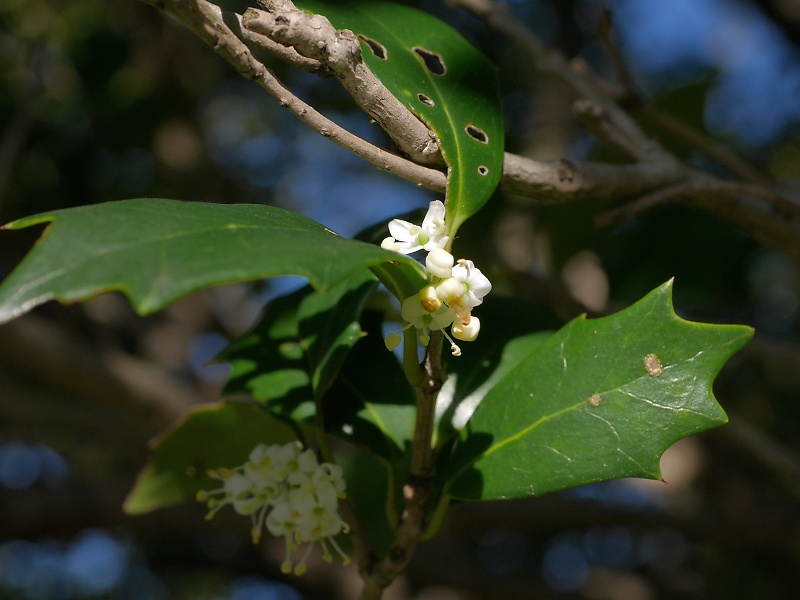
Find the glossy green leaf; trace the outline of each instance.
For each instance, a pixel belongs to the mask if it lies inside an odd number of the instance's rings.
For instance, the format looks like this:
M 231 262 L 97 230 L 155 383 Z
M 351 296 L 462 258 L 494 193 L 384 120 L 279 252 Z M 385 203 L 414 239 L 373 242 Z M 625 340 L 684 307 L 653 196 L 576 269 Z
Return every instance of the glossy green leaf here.
M 448 377 L 437 399 L 438 428 L 440 436 L 445 437 L 464 427 L 487 392 L 522 360 L 534 351 L 562 323 L 540 309 L 533 309 L 529 304 L 514 298 L 490 295 L 480 307 L 481 333 L 474 342 L 462 344 L 462 356 L 447 360 Z
M 224 393 L 247 393 L 259 400 L 270 404 L 273 411 L 300 420 L 314 414 L 314 402 L 322 397 L 334 381 L 349 350 L 364 335 L 358 322 L 366 300 L 374 292 L 377 281 L 367 270 L 351 276 L 324 292 L 316 292 L 308 286 L 267 304 L 264 317 L 251 331 L 233 342 L 217 356 L 216 360 L 228 362 L 233 366 Z
M 257 443 L 282 444 L 299 439 L 296 431 L 290 426 L 257 407 L 241 404 L 228 403 L 202 406 L 195 409 L 173 428 L 160 436 L 151 449 L 151 455 L 124 504 L 125 511 L 130 514 L 141 514 L 195 499 L 198 491 L 217 488 L 220 482 L 208 477 L 207 471 L 225 467 L 232 467 L 244 462 Z
M 300 420 L 313 416 L 315 409 L 309 366 L 300 337 L 297 315 L 298 306 L 314 292 L 307 286 L 290 294 L 276 298 L 265 307 L 263 317 L 253 329 L 232 342 L 215 358 L 215 362 L 227 362 L 232 366 L 222 395 L 246 394 L 267 404 L 274 413 Z
M 17 268 L 0 286 L 0 322 L 5 322 L 50 299 L 66 302 L 81 301 L 103 292 L 123 291 L 140 314 L 151 313 L 198 289 L 214 285 L 291 274 L 307 278 L 315 288 L 324 290 L 358 271 L 373 267 L 409 293 L 421 288 L 424 280 L 421 266 L 411 259 L 365 243 L 340 237 L 313 220 L 279 208 L 260 205 L 224 205 L 156 199 L 136 199 L 54 211 L 21 219 L 5 226 L 12 230 L 50 222 L 42 238 Z
M 264 317 L 253 330 L 230 344 L 216 359 L 230 363 L 232 368 L 224 394 L 247 394 L 269 405 L 272 411 L 299 421 L 312 419 L 316 411 L 315 397 L 322 398 L 326 430 L 354 445 L 366 448 L 387 459 L 396 459 L 412 435 L 414 412 L 414 396 L 405 379 L 394 355 L 384 347 L 378 314 L 370 310 L 364 318 L 368 325 L 363 333 L 359 321 L 364 300 L 375 282 L 354 276 L 324 293 L 316 293 L 307 287 L 272 302 L 266 307 Z M 314 354 L 325 356 L 326 361 L 314 361 Z M 326 305 L 328 310 L 317 311 Z
M 497 76 L 494 68 L 484 56 L 452 28 L 428 14 L 400 4 L 375 0 L 304 0 L 297 3 L 301 8 L 325 15 L 336 28 L 352 30 L 361 40 L 363 60 L 387 88 L 436 133 L 449 170 L 447 197 L 448 219 L 453 230 L 485 204 L 498 184 L 503 169 L 504 131 Z
M 300 340 L 308 360 L 315 400 L 321 399 L 335 379 L 349 351 L 363 335 L 359 321 L 366 300 L 374 291 L 377 286 L 377 280 L 369 271 L 363 271 L 354 275 L 325 293 L 310 294 L 300 305 L 297 312 Z
M 337 384 L 326 399 L 325 409 L 327 429 L 346 441 L 364 448 L 390 461 L 397 461 L 411 442 L 415 416 L 415 394 L 408 384 L 395 355 L 385 348 L 381 331 L 381 319 L 378 313 L 367 311 L 363 320 L 366 336 L 355 345 L 340 374 Z
M 696 324 L 679 318 L 672 309 L 670 281 L 618 315 L 592 320 L 577 318 L 541 344 L 488 391 L 470 421 L 462 446 L 456 450 L 450 492 L 456 498 L 477 500 L 524 497 L 620 477 L 660 478 L 659 460 L 663 452 L 679 439 L 726 423 L 727 417 L 712 395 L 712 381 L 727 360 L 752 337 L 752 329 L 742 326 Z
M 398 488 L 385 462 L 362 451 L 357 451 L 346 454 L 340 462 L 347 485 L 346 493 L 351 507 L 361 527 L 361 533 L 369 540 L 371 549 L 380 556 L 387 552 L 394 541 L 394 528 L 398 520 L 397 508 L 398 500 L 392 496 Z

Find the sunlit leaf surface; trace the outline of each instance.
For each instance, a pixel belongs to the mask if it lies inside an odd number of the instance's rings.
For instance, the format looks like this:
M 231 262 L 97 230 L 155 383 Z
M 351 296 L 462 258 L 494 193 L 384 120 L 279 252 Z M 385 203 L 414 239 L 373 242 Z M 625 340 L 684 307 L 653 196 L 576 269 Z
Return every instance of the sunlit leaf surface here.
M 50 224 L 42 238 L 16 269 L 0 286 L 0 323 L 7 321 L 50 299 L 66 302 L 81 301 L 103 292 L 123 291 L 140 314 L 151 313 L 192 292 L 209 286 L 289 274 L 306 277 L 314 287 L 324 290 L 360 270 L 375 266 L 381 276 L 389 276 L 418 289 L 422 286 L 421 267 L 411 259 L 365 243 L 340 237 L 313 220 L 279 208 L 260 205 L 225 205 L 157 199 L 135 199 L 54 211 L 21 219 L 5 226 L 12 230 L 44 223 Z
M 727 418 L 712 394 L 712 381 L 727 360 L 749 340 L 753 332 L 749 327 L 692 323 L 679 318 L 672 309 L 670 282 L 622 312 L 602 319 L 578 318 L 544 341 L 487 391 L 469 423 L 461 447 L 456 453 L 451 494 L 461 499 L 493 499 L 529 496 L 620 477 L 660 478 L 659 460 L 663 452 L 677 440 L 725 423 Z

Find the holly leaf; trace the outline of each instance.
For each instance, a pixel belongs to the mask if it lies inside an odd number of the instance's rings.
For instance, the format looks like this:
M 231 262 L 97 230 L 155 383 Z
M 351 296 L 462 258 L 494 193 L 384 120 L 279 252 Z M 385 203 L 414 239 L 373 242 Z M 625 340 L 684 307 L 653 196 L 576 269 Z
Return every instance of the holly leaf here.
M 246 394 L 268 405 L 272 412 L 298 420 L 313 416 L 315 409 L 309 366 L 300 337 L 297 314 L 299 305 L 314 292 L 307 286 L 291 293 L 277 298 L 266 305 L 263 317 L 253 329 L 233 341 L 215 357 L 214 362 L 226 362 L 231 368 L 223 392 L 224 396 L 240 394 Z
M 314 417 L 318 400 L 322 402 L 326 431 L 391 461 L 401 455 L 412 434 L 415 407 L 414 398 L 394 355 L 385 348 L 381 331 L 380 313 L 368 311 L 362 316 L 365 301 L 375 288 L 375 279 L 366 273 L 349 278 L 326 292 L 314 292 L 309 286 L 268 303 L 263 318 L 251 331 L 231 343 L 214 360 L 231 364 L 231 371 L 224 390 L 225 395 L 247 394 L 269 405 L 271 411 L 300 422 Z M 360 319 L 368 323 L 364 331 Z
M 284 444 L 298 439 L 298 435 L 293 427 L 257 407 L 243 404 L 228 403 L 200 406 L 191 411 L 173 428 L 167 431 L 153 442 L 149 459 L 138 476 L 134 487 L 123 504 L 127 514 L 139 514 L 193 500 L 199 491 L 219 487 L 219 483 L 207 475 L 208 471 L 225 467 L 230 468 L 243 463 L 257 443 Z
M 491 196 L 502 175 L 504 148 L 504 129 L 496 71 L 489 60 L 453 29 L 431 15 L 404 5 L 376 0 L 340 0 L 334 1 L 304 0 L 296 4 L 303 9 L 325 15 L 336 28 L 352 30 L 361 41 L 363 60 L 380 81 L 413 113 L 421 118 L 437 135 L 443 155 L 449 167 L 447 198 L 448 220 L 453 232 L 470 216 L 479 210 Z
M 482 500 L 531 496 L 605 480 L 624 477 L 660 478 L 659 460 L 664 451 L 679 439 L 724 424 L 728 419 L 712 394 L 712 381 L 728 359 L 751 339 L 752 329 L 742 326 L 701 324 L 683 320 L 674 313 L 671 298 L 672 285 L 669 281 L 629 308 L 609 317 L 593 320 L 578 317 L 535 348 L 488 391 L 471 418 L 451 466 L 450 495 L 459 499 Z
M 476 340 L 464 346 L 462 356 L 447 361 L 448 377 L 437 398 L 438 433 L 445 438 L 464 427 L 487 392 L 523 359 L 549 337 L 560 323 L 554 316 L 541 310 L 534 309 L 530 304 L 516 298 L 497 296 L 488 296 L 480 307 L 481 332 Z
M 383 342 L 380 313 L 367 310 L 362 320 L 366 335 L 356 344 L 343 367 L 337 382 L 325 400 L 325 419 L 326 429 L 352 444 L 366 449 L 390 462 L 400 461 L 405 449 L 411 445 L 416 409 L 414 392 L 407 382 L 395 355 L 387 350 Z
M 214 360 L 231 363 L 231 371 L 224 392 L 228 394 L 246 393 L 261 401 L 271 405 L 272 410 L 299 420 L 312 415 L 314 411 L 313 403 L 323 396 L 335 379 L 348 352 L 363 335 L 359 321 L 366 300 L 374 291 L 378 281 L 367 270 L 351 276 L 324 292 L 316 292 L 309 286 L 274 300 L 265 307 L 264 317 L 252 330 L 234 341 L 217 356 Z
M 4 226 L 8 229 L 18 229 L 50 222 L 41 240 L 0 286 L 0 323 L 5 322 L 52 298 L 64 302 L 82 301 L 104 292 L 120 291 L 126 294 L 139 314 L 149 314 L 190 293 L 209 286 L 288 274 L 306 277 L 316 289 L 324 290 L 358 271 L 370 268 L 401 298 L 420 289 L 425 283 L 423 268 L 412 259 L 362 242 L 340 237 L 322 225 L 299 214 L 270 206 L 194 203 L 157 199 L 135 199 L 60 210 L 24 218 Z
M 366 300 L 377 288 L 377 280 L 369 271 L 363 271 L 350 277 L 326 293 L 314 293 L 305 298 L 298 308 L 298 330 L 303 348 L 308 360 L 315 400 L 320 400 L 334 381 L 349 351 L 364 335 L 359 322 Z

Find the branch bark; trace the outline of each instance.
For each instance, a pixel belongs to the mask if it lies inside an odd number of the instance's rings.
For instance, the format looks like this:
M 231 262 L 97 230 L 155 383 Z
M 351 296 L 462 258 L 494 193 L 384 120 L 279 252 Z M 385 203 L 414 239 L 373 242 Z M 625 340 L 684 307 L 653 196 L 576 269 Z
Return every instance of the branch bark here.
M 417 406 L 410 470 L 403 492 L 406 506 L 395 531 L 395 538 L 386 556 L 361 573 L 365 581 L 360 600 L 377 600 L 381 598 L 385 589 L 407 568 L 412 559 L 418 544 L 427 526 L 428 505 L 433 491 L 433 477 L 434 449 L 432 445 L 436 400 L 447 375 L 441 361 L 441 356 L 444 338 L 441 331 L 433 331 L 431 335 L 424 362 L 421 366 L 423 376 L 416 386 Z
M 255 81 L 289 111 L 324 136 L 378 167 L 423 187 L 443 193 L 447 184 L 444 171 L 426 166 L 437 162 L 439 153 L 434 153 L 431 134 L 413 114 L 400 104 L 390 101 L 391 96 L 358 59 L 353 37 L 322 24 L 317 37 L 309 37 L 315 28 L 305 25 L 289 0 L 271 0 L 265 3 L 277 12 L 266 18 L 264 12 L 251 12 L 246 19 L 203 0 L 140 0 L 163 10 L 180 20 L 247 78 Z M 732 224 L 762 242 L 800 259 L 800 220 L 795 211 L 800 201 L 776 191 L 739 162 L 726 157 L 726 161 L 763 191 L 739 196 L 733 188 L 726 189 L 724 203 L 717 192 L 711 200 L 703 193 L 674 194 L 675 187 L 685 183 L 687 192 L 700 181 L 725 181 L 685 165 L 644 134 L 634 119 L 605 92 L 614 86 L 598 84 L 580 62 L 569 63 L 561 54 L 545 46 L 516 20 L 507 6 L 488 0 L 451 0 L 450 4 L 469 10 L 517 44 L 529 57 L 539 73 L 561 80 L 572 90 L 578 101 L 574 108 L 599 138 L 635 161 L 624 165 L 588 162 L 540 161 L 507 153 L 500 188 L 540 204 L 598 200 L 622 202 L 657 193 Z M 250 51 L 243 39 L 296 66 L 324 74 L 334 73 L 345 85 L 361 108 L 375 117 L 414 161 L 376 147 L 342 128 L 293 95 Z M 648 200 L 628 212 L 635 214 L 660 203 Z M 314 50 L 314 40 L 323 46 Z M 300 24 L 290 26 L 294 18 Z
M 243 24 L 248 29 L 295 50 L 300 55 L 319 62 L 322 66 L 334 74 L 345 89 L 354 99 L 390 136 L 402 153 L 418 164 L 440 167 L 444 164 L 435 135 L 400 102 L 372 73 L 361 60 L 361 47 L 358 38 L 350 30 L 336 30 L 323 15 L 312 15 L 299 10 L 290 2 L 282 0 L 261 0 L 260 4 L 269 12 L 250 8 L 243 14 Z

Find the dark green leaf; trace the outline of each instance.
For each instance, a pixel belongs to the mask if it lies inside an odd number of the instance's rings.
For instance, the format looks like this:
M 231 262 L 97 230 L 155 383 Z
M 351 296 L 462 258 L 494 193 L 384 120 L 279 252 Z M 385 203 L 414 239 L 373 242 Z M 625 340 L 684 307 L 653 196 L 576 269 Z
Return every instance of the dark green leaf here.
M 751 338 L 752 330 L 746 327 L 699 324 L 679 319 L 672 309 L 671 281 L 617 315 L 595 320 L 576 319 L 541 344 L 489 390 L 470 421 L 464 444 L 456 451 L 454 481 L 449 493 L 461 499 L 493 499 L 529 496 L 620 477 L 660 478 L 659 460 L 663 452 L 677 440 L 725 423 L 727 417 L 712 395 L 712 381 L 727 360 Z
M 356 452 L 345 455 L 341 461 L 347 483 L 347 497 L 365 536 L 370 542 L 371 549 L 382 556 L 389 548 L 394 540 L 394 526 L 398 520 L 397 508 L 398 502 L 393 495 L 398 488 L 391 471 L 385 462 L 364 452 Z
M 253 448 L 259 443 L 282 444 L 298 439 L 297 433 L 293 428 L 262 410 L 248 405 L 230 403 L 198 407 L 190 413 L 173 429 L 163 434 L 154 444 L 149 460 L 139 475 L 134 487 L 125 502 L 124 509 L 128 514 L 141 514 L 195 499 L 198 491 L 216 488 L 220 483 L 207 476 L 207 471 L 225 467 L 233 467 L 244 462 Z
M 136 199 L 55 211 L 18 220 L 5 227 L 15 229 L 51 222 L 43 237 L 18 267 L 0 286 L 0 322 L 5 322 L 50 299 L 68 302 L 84 300 L 103 292 L 123 291 L 139 313 L 146 314 L 160 309 L 181 297 L 204 287 L 291 273 L 307 278 L 315 288 L 324 290 L 358 271 L 373 267 L 413 293 L 423 286 L 422 267 L 410 258 L 361 242 L 340 237 L 318 223 L 300 215 L 273 207 L 258 205 L 223 205 L 152 199 Z
M 377 285 L 375 277 L 369 271 L 364 271 L 349 278 L 325 293 L 314 293 L 306 297 L 300 305 L 298 310 L 299 332 L 301 343 L 308 359 L 315 400 L 320 399 L 330 387 L 349 351 L 363 335 L 359 321 L 366 300 L 374 291 Z
M 265 308 L 263 317 L 252 330 L 234 341 L 219 354 L 215 360 L 229 363 L 232 369 L 223 392 L 225 395 L 246 394 L 269 405 L 271 411 L 298 420 L 313 417 L 315 410 L 314 397 L 308 363 L 300 336 L 297 314 L 298 306 L 315 292 L 308 285 L 290 294 L 274 299 Z
M 307 287 L 272 302 L 265 308 L 264 318 L 252 331 L 235 341 L 218 356 L 217 360 L 228 362 L 233 366 L 224 393 L 229 394 L 243 393 L 269 404 L 272 411 L 299 421 L 313 418 L 315 411 L 315 394 L 312 382 L 315 363 L 308 352 L 326 353 L 313 348 L 327 339 L 333 343 L 323 347 L 338 348 L 327 353 L 336 359 L 324 361 L 324 384 L 317 393 L 323 398 L 326 430 L 355 445 L 363 447 L 387 459 L 396 458 L 411 438 L 414 415 L 414 396 L 403 375 L 395 356 L 384 347 L 379 314 L 369 310 L 364 318 L 368 323 L 366 334 L 362 333 L 358 320 L 366 293 L 372 291 L 373 283 L 363 277 L 353 277 L 324 293 L 315 293 Z M 297 320 L 301 314 L 314 316 L 314 323 Z M 340 374 L 339 369 L 348 349 L 350 352 Z M 327 305 L 329 310 L 317 313 L 313 311 Z M 337 382 L 328 389 L 337 374 Z M 321 338 L 315 331 L 324 331 Z
M 364 317 L 366 335 L 353 349 L 340 375 L 338 383 L 331 391 L 325 402 L 326 428 L 348 442 L 367 449 L 376 454 L 391 461 L 397 460 L 410 443 L 412 437 L 415 414 L 415 396 L 404 376 L 396 357 L 385 348 L 380 327 L 381 322 L 379 313 L 367 311 Z

